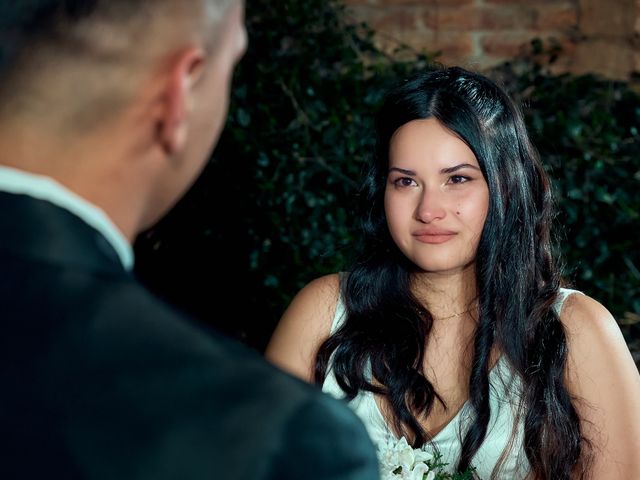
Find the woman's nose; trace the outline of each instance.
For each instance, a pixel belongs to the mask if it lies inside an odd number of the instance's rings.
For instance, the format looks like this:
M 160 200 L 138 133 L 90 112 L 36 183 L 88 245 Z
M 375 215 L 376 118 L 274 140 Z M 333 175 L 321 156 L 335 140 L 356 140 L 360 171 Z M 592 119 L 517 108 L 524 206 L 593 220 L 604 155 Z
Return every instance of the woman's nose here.
M 443 219 L 446 215 L 446 211 L 444 207 L 444 202 L 443 193 L 434 188 L 429 189 L 425 188 L 420 197 L 416 210 L 416 219 L 424 223 L 429 223 L 437 219 Z

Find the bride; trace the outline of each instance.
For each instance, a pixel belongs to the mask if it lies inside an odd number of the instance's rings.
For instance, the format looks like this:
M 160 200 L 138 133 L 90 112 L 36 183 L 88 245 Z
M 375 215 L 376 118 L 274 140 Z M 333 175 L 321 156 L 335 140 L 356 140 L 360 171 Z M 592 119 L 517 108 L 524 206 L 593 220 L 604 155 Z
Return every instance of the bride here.
M 389 93 L 377 119 L 377 153 L 364 183 L 367 191 L 362 251 L 350 271 L 315 279 L 297 294 L 275 330 L 265 354 L 272 362 L 338 397 L 345 397 L 363 421 L 377 446 L 401 439 L 431 455 L 440 454 L 451 472 L 473 468 L 480 479 L 632 479 L 640 476 L 640 377 L 614 318 L 600 303 L 578 291 L 563 288 L 551 245 L 552 200 L 549 183 L 525 129 L 521 114 L 503 90 L 484 76 L 457 67 L 434 69 L 418 74 Z

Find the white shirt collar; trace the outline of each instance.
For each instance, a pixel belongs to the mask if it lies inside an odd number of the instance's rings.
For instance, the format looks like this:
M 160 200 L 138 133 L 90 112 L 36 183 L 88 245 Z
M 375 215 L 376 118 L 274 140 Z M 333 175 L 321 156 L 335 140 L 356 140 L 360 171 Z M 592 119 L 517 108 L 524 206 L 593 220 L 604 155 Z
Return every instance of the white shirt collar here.
M 47 201 L 74 214 L 102 234 L 115 250 L 125 269 L 129 271 L 133 268 L 134 258 L 132 247 L 120 230 L 114 224 L 104 211 L 68 189 L 50 177 L 30 173 L 20 170 L 0 165 L 0 191 L 16 194 L 23 194 L 38 199 Z

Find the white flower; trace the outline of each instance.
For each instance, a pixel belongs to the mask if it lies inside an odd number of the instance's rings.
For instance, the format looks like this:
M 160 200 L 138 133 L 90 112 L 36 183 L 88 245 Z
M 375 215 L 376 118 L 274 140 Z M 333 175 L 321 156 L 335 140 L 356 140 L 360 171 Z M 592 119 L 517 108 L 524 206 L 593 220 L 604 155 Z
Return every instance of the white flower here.
M 411 480 L 435 480 L 435 472 L 431 471 L 430 470 L 426 463 L 421 462 L 415 465 L 408 478 Z
M 425 462 L 431 459 L 431 455 L 420 449 L 413 449 L 403 437 L 398 440 L 389 437 L 385 443 L 379 447 L 378 451 L 382 480 L 434 480 L 436 475 L 435 472 L 431 471 Z

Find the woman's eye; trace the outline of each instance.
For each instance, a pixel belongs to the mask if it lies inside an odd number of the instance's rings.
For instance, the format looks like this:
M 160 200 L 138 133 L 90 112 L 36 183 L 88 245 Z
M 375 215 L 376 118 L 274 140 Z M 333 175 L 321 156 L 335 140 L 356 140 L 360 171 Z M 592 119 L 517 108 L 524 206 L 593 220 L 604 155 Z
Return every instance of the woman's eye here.
M 459 184 L 469 182 L 470 178 L 465 176 L 459 175 L 454 175 L 449 178 L 449 179 L 448 183 L 455 184 Z
M 398 187 L 409 187 L 415 185 L 416 185 L 416 183 L 412 178 L 406 177 L 400 177 L 393 181 L 393 184 Z

